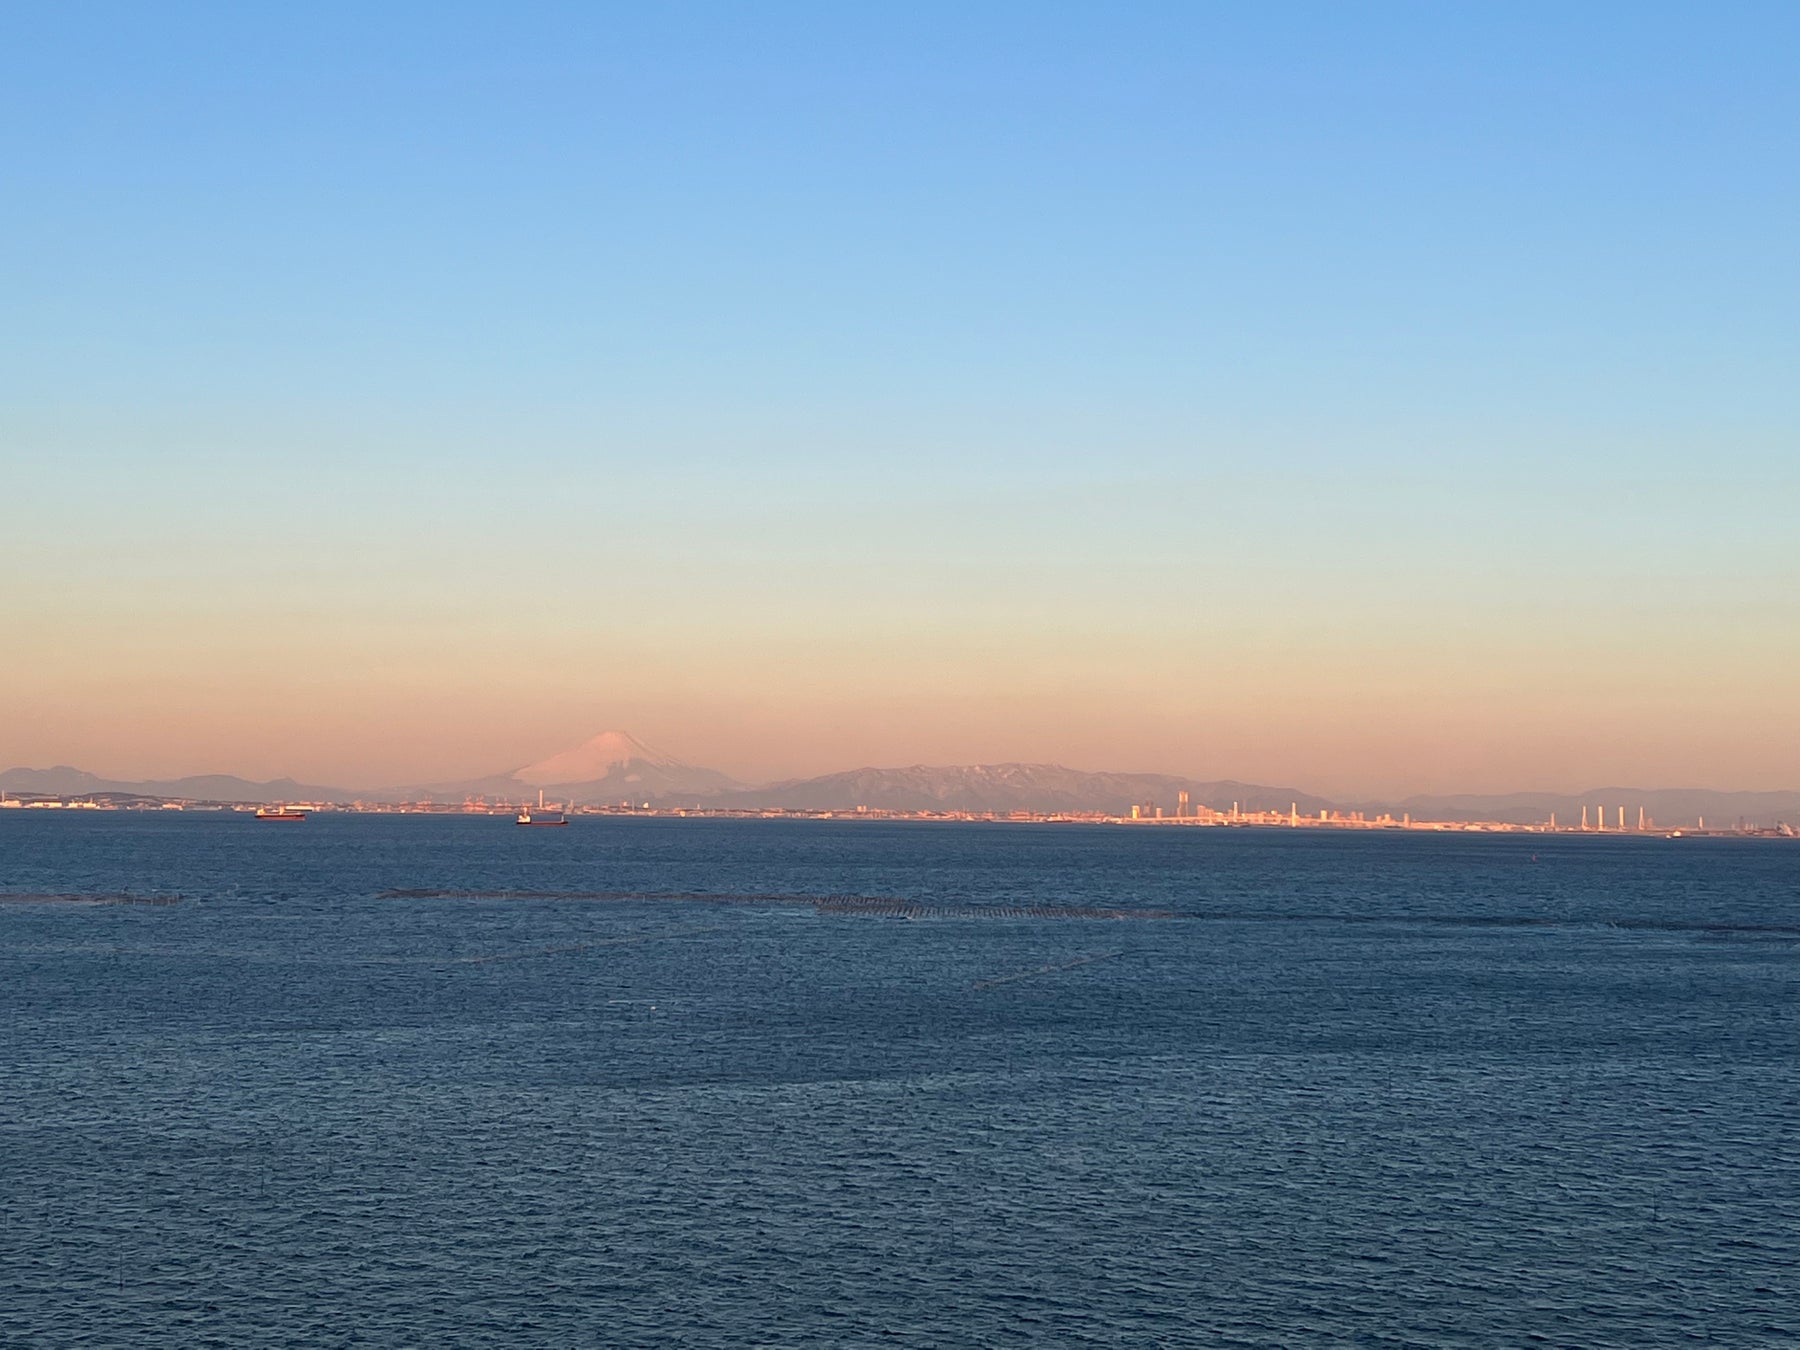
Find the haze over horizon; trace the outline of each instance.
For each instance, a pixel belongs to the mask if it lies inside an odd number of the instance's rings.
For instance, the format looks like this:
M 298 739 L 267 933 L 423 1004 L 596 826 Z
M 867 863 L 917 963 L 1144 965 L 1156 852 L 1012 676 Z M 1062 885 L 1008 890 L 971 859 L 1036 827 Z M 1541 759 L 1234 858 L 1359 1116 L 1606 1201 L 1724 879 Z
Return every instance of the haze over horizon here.
M 311 786 L 388 793 L 397 790 L 491 789 L 498 779 L 511 779 L 513 788 L 551 787 L 607 778 L 609 770 L 629 766 L 674 771 L 673 780 L 691 785 L 673 792 L 664 783 L 648 795 L 664 797 L 773 786 L 796 780 L 821 778 L 867 770 L 954 769 L 951 762 L 895 761 L 889 764 L 843 764 L 809 774 L 721 773 L 703 755 L 696 759 L 669 754 L 622 730 L 612 728 L 528 764 L 499 766 L 490 763 L 465 773 L 428 781 L 415 777 L 378 782 L 312 781 Z M 1345 802 L 1398 804 L 1408 798 L 1469 796 L 1491 798 L 1509 795 L 1590 795 L 1598 791 L 1624 789 L 1636 792 L 1694 789 L 1728 794 L 1738 792 L 1800 793 L 1794 786 L 1752 790 L 1717 784 L 1588 783 L 1574 788 L 1555 785 L 1477 791 L 1452 787 L 1389 793 L 1321 793 L 1303 779 L 1261 782 L 1232 774 L 1196 774 L 1183 770 L 1094 763 L 1069 765 L 1042 759 L 962 761 L 963 766 L 1061 768 L 1080 775 L 1149 774 L 1199 782 L 1232 783 L 1296 791 L 1306 796 Z M 107 781 L 174 782 L 189 777 L 225 776 L 253 782 L 310 781 L 291 773 L 243 774 L 221 769 L 185 774 L 154 772 L 139 774 L 96 772 L 86 765 L 0 765 L 0 782 L 15 768 L 31 774 L 58 768 L 73 769 Z
M 242 10 L 216 5 L 16 7 L 0 18 L 0 135 L 9 183 L 0 240 L 0 767 L 67 764 L 125 780 L 217 772 L 353 786 L 454 780 L 544 760 L 608 725 L 746 782 L 888 765 L 1029 762 L 1289 785 L 1341 799 L 1628 785 L 1760 790 L 1800 788 L 1799 238 L 1793 7 L 1124 6 L 1109 10 L 998 3 L 847 10 L 826 5 Z

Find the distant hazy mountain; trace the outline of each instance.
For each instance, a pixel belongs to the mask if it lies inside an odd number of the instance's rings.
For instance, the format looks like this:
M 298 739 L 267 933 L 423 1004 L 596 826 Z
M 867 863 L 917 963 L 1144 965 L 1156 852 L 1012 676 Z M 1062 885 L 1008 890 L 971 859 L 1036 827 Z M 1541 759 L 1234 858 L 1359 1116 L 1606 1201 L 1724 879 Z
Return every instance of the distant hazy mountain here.
M 46 769 L 16 768 L 0 773 L 0 790 L 48 796 L 77 796 L 111 794 L 225 803 L 310 802 L 349 803 L 360 795 L 346 790 L 300 783 L 288 778 L 259 783 L 229 775 L 200 775 L 171 780 L 126 781 L 105 779 L 65 765 Z
M 601 804 L 656 802 L 689 802 L 739 787 L 735 780 L 715 770 L 688 765 L 646 745 L 624 731 L 604 731 L 579 745 L 511 772 L 472 780 L 398 789 L 388 795 L 415 798 L 427 796 L 442 800 L 478 795 L 515 800 L 532 799 L 541 788 L 547 797 L 560 803 Z
M 1636 827 L 1640 808 L 1658 827 L 1693 826 L 1703 817 L 1709 827 L 1800 825 L 1800 792 L 1729 792 L 1700 789 L 1603 788 L 1580 794 L 1527 793 L 1413 796 L 1397 803 L 1336 803 L 1295 789 L 1222 781 L 1196 781 L 1168 775 L 1080 771 L 1048 763 L 862 769 L 750 788 L 715 770 L 684 764 L 620 731 L 606 731 L 582 744 L 511 772 L 434 785 L 358 791 L 299 783 L 287 778 L 260 783 L 225 774 L 133 782 L 105 779 L 69 766 L 0 772 L 0 791 L 61 797 L 109 794 L 230 803 L 432 800 L 453 803 L 475 795 L 512 801 L 533 800 L 541 788 L 553 802 L 600 805 L 623 802 L 723 808 L 852 811 L 859 807 L 903 811 L 1127 813 L 1133 805 L 1156 805 L 1172 816 L 1181 790 L 1189 793 L 1190 803 L 1228 811 L 1235 802 L 1245 811 L 1351 809 L 1431 820 L 1542 823 L 1554 813 L 1560 825 L 1579 825 L 1585 805 L 1593 816 L 1604 806 L 1608 828 L 1616 828 L 1621 806 L 1628 826 Z
M 1644 789 L 1607 786 L 1580 794 L 1522 793 L 1491 795 L 1461 794 L 1410 797 L 1389 810 L 1410 812 L 1415 818 L 1442 820 L 1485 820 L 1518 823 L 1543 823 L 1554 813 L 1559 825 L 1579 825 L 1584 807 L 1593 815 L 1604 807 L 1608 829 L 1617 827 L 1619 808 L 1624 807 L 1627 826 L 1635 828 L 1640 808 L 1658 827 L 1693 826 L 1703 817 L 1709 828 L 1728 828 L 1742 820 L 1751 825 L 1766 827 L 1782 822 L 1800 825 L 1800 792 L 1732 792 L 1702 789 Z
M 652 749 L 621 730 L 600 733 L 579 746 L 513 772 L 513 777 L 534 788 L 542 788 L 563 800 L 597 804 L 625 800 L 636 801 L 703 796 L 737 788 L 737 781 L 715 770 L 689 765 Z
M 1235 801 L 1243 810 L 1288 810 L 1296 804 L 1301 812 L 1314 813 L 1331 803 L 1297 790 L 1229 782 L 1199 782 L 1166 775 L 1085 772 L 1057 765 L 1012 763 L 993 765 L 861 769 L 718 795 L 709 804 L 757 809 L 852 810 L 860 806 L 898 811 L 1041 812 L 1128 813 L 1133 805 L 1154 804 L 1172 816 L 1182 789 L 1190 793 L 1190 803 L 1228 811 Z
M 67 766 L 60 765 L 48 769 L 16 768 L 0 773 L 0 790 L 47 795 L 75 795 L 108 790 L 107 781 L 89 773 Z

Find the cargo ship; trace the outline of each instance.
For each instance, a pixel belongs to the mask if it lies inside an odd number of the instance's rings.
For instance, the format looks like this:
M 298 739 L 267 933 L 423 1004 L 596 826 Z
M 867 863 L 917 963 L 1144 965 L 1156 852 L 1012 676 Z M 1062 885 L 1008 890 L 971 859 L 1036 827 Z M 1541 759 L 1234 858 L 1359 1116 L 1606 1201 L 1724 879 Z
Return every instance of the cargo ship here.
M 257 809 L 254 817 L 259 820 L 283 820 L 292 821 L 305 820 L 308 814 L 305 810 L 284 804 L 274 807 L 264 806 Z
M 535 810 L 529 807 L 522 809 L 516 818 L 516 825 L 545 827 L 554 826 L 566 826 L 568 822 L 565 812 L 561 810 L 549 810 L 544 803 L 544 791 L 540 789 L 539 802 Z

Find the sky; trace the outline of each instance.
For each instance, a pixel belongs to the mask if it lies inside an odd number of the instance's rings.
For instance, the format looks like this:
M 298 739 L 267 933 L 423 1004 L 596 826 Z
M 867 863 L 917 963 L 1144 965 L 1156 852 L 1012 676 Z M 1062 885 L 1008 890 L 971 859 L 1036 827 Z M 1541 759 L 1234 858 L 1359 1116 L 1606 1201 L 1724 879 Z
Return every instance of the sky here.
M 1800 9 L 1790 4 L 468 4 L 108 5 L 72 0 L 0 8 L 0 766 L 66 763 L 121 778 L 221 771 L 356 786 L 465 777 L 524 765 L 610 726 L 750 781 L 885 764 L 1033 761 L 1277 783 L 1338 795 L 1638 786 L 1800 788 Z

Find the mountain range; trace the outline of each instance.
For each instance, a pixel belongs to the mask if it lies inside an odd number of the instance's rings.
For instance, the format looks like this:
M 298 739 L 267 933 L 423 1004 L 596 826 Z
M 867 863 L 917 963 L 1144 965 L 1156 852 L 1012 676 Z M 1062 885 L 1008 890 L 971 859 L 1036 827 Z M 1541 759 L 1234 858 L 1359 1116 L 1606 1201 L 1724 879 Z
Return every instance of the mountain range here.
M 1190 804 L 1219 810 L 1280 811 L 1356 810 L 1426 820 L 1481 820 L 1539 824 L 1555 814 L 1559 824 L 1580 824 L 1583 810 L 1605 808 L 1612 826 L 1621 807 L 1634 827 L 1640 810 L 1660 825 L 1691 824 L 1703 816 L 1713 825 L 1800 823 L 1800 792 L 1727 792 L 1704 789 L 1650 790 L 1616 787 L 1579 794 L 1420 795 L 1395 802 L 1337 802 L 1296 789 L 1231 781 L 1200 781 L 1169 775 L 1085 771 L 1038 763 L 858 769 L 764 785 L 745 785 L 718 771 L 686 764 L 620 731 L 605 731 L 567 750 L 507 772 L 472 779 L 356 791 L 279 779 L 260 783 L 225 774 L 130 782 L 106 779 L 66 766 L 44 769 L 16 768 L 0 774 L 0 792 L 49 796 L 115 795 L 216 802 L 457 802 L 473 796 L 512 801 L 534 799 L 540 790 L 555 802 L 582 805 L 644 804 L 722 809 L 852 811 L 859 807 L 898 811 L 1086 813 L 1126 814 L 1133 805 L 1151 804 L 1172 814 L 1180 792 L 1188 792 Z
M 95 795 L 138 796 L 170 800 L 241 803 L 288 802 L 312 802 L 344 804 L 371 799 L 369 795 L 336 788 L 300 783 L 288 777 L 260 783 L 231 775 L 198 775 L 169 780 L 109 780 L 66 765 L 47 769 L 16 768 L 0 773 L 0 791 L 41 796 L 74 797 Z
M 1201 782 L 1168 775 L 1080 771 L 1053 764 L 1007 763 L 994 765 L 865 768 L 721 794 L 716 803 L 755 809 L 853 810 L 860 806 L 895 811 L 1038 812 L 1098 812 L 1124 815 L 1135 805 L 1157 805 L 1172 815 L 1180 792 L 1188 792 L 1190 803 L 1226 811 L 1235 803 L 1247 811 L 1299 809 L 1311 813 L 1331 805 L 1322 799 L 1293 789 L 1231 782 Z

